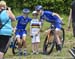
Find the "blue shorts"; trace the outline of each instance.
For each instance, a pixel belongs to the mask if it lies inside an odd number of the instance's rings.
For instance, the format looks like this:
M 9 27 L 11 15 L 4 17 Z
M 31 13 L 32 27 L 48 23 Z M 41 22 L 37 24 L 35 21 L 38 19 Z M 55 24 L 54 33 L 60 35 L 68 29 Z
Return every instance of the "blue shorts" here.
M 62 26 L 60 23 L 55 23 L 54 25 L 56 29 L 57 30 L 61 30 Z
M 26 36 L 27 32 L 26 30 L 16 30 L 15 35 L 16 33 L 16 37 L 18 37 L 23 38 L 21 37 Z

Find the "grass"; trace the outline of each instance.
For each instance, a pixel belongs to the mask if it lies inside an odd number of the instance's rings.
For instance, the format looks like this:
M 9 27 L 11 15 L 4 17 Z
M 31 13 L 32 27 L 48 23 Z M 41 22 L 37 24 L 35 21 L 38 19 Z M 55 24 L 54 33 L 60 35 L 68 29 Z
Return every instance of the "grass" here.
M 72 28 L 70 29 L 71 31 L 67 31 L 67 29 L 68 19 L 67 21 L 68 17 L 67 15 L 61 15 L 63 18 L 63 20 L 65 24 L 63 27 L 65 28 L 65 35 L 66 33 L 65 38 L 65 42 L 62 52 L 59 54 L 57 54 L 57 50 L 56 52 L 55 48 L 51 55 L 41 55 L 43 54 L 35 55 L 29 55 L 24 57 L 23 55 L 21 58 L 22 59 L 72 59 L 72 57 L 69 53 L 68 50 L 74 46 L 75 44 L 74 38 L 72 36 Z M 28 33 L 27 38 L 27 47 L 28 53 L 31 53 L 31 39 L 29 35 L 30 28 L 29 27 L 30 24 L 28 24 L 27 29 Z M 12 54 L 11 48 L 9 48 L 5 56 L 5 58 L 12 59 L 19 59 L 19 56 L 16 56 Z M 41 38 L 40 47 L 40 51 L 42 51 L 44 39 L 46 35 L 44 32 L 41 32 Z M 45 22 L 43 26 L 43 31 L 47 29 L 48 28 L 50 24 L 46 22 Z M 30 16 L 31 16 L 31 15 L 30 14 Z

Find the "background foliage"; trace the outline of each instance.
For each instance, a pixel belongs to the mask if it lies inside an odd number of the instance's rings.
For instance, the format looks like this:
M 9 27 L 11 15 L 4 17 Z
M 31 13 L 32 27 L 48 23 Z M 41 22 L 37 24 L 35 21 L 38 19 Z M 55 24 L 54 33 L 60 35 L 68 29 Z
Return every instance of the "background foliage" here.
M 6 1 L 8 6 L 9 6 L 13 9 L 16 9 L 21 10 L 26 7 L 27 8 L 31 8 L 29 9 L 34 10 L 34 7 L 37 5 L 41 5 L 45 8 L 43 9 L 47 9 L 55 12 L 61 13 L 65 13 L 66 14 L 67 13 L 68 15 L 70 7 L 72 0 L 4 0 Z

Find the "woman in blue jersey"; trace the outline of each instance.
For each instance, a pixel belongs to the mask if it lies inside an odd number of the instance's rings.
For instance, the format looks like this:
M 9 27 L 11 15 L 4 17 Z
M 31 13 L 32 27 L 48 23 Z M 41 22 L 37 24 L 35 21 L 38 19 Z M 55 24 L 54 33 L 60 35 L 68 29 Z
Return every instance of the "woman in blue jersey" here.
M 61 27 L 62 27 L 60 23 L 63 22 L 61 20 L 62 18 L 56 13 L 50 12 L 52 11 L 46 11 L 48 10 L 44 11 L 42 6 L 40 5 L 39 5 L 35 7 L 35 9 L 40 16 L 40 20 L 43 24 L 43 20 L 45 20 L 50 23 L 53 22 L 54 22 L 54 26 L 56 27 L 55 31 L 57 40 L 58 48 L 58 52 L 61 51 L 61 42 L 59 38 L 60 31 Z M 49 30 L 50 32 L 50 28 L 48 31 L 48 35 L 50 33 Z
M 0 29 L 0 59 L 3 59 L 4 56 L 4 53 L 6 53 L 7 49 L 6 50 L 9 40 L 12 34 L 12 26 L 11 26 L 11 21 L 15 20 L 15 17 L 12 12 L 11 9 L 9 7 L 8 10 L 6 10 L 7 8 L 6 8 L 6 2 L 5 1 L 0 1 L 0 12 L 2 12 L 0 13 L 0 18 L 2 25 L 4 25 L 3 27 Z M 4 24 L 5 24 L 5 25 Z
M 25 8 L 23 10 L 23 15 L 15 17 L 17 18 L 15 19 L 19 22 L 17 22 L 16 31 L 16 38 L 18 42 L 18 47 L 19 45 L 18 49 L 19 51 L 19 55 L 22 55 L 22 48 L 21 50 L 22 46 L 21 47 L 22 43 L 23 42 L 24 51 L 24 55 L 27 55 L 26 47 L 27 49 L 26 44 L 26 35 L 27 33 L 26 28 L 27 24 L 31 21 L 31 18 L 28 17 L 28 15 L 30 11 L 29 9 Z

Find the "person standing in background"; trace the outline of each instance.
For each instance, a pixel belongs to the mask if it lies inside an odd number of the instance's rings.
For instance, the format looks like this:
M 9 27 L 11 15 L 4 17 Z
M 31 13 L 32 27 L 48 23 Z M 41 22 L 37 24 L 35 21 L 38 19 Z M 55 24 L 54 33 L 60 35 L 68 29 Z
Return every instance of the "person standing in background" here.
M 70 29 L 71 22 L 72 22 L 73 34 L 74 38 L 75 36 L 75 2 L 74 0 L 71 4 L 70 14 L 68 20 L 68 29 Z
M 73 37 L 75 37 L 75 0 L 71 3 L 70 16 L 69 14 L 68 25 L 68 31 L 70 29 L 71 21 L 72 23 L 73 33 Z M 74 58 L 75 58 L 75 47 L 73 47 L 73 48 L 69 50 L 69 51 Z
M 5 52 L 6 54 L 7 48 L 6 50 L 7 46 L 7 45 L 12 34 L 12 28 L 11 21 L 14 21 L 15 19 L 15 17 L 11 10 L 11 8 L 7 7 L 6 2 L 4 1 L 0 1 L 0 10 L 1 14 L 0 12 L 0 18 L 2 25 L 4 25 L 0 30 L 0 59 L 3 59 L 4 57 Z M 1 25 L 0 24 L 0 26 L 1 26 Z

